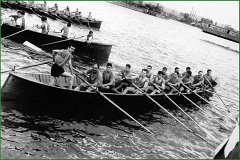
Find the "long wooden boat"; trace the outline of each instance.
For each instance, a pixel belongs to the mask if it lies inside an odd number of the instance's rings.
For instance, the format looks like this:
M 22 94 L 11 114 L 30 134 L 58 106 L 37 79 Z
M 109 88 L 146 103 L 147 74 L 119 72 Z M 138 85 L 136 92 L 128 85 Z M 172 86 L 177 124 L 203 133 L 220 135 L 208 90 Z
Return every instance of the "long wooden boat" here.
M 202 24 L 202 31 L 206 33 L 214 35 L 218 37 L 222 38 L 235 42 L 239 43 L 239 32 L 232 29 L 225 28 L 211 24 Z
M 94 43 L 94 42 L 89 44 L 86 42 L 74 40 L 63 41 L 63 42 L 42 46 L 44 44 L 64 40 L 62 37 L 58 37 L 51 35 L 41 34 L 41 33 L 29 30 L 25 30 L 25 31 L 19 33 L 8 38 L 18 43 L 23 43 L 26 41 L 28 41 L 33 44 L 45 50 L 50 52 L 54 49 L 65 49 L 67 48 L 69 44 L 74 44 L 76 48 L 74 53 L 73 54 L 78 56 L 84 61 L 96 62 L 102 64 L 107 62 L 109 58 L 112 46 L 112 45 L 100 43 Z M 1 29 L 1 33 L 2 37 L 3 37 L 22 31 L 22 29 L 17 27 L 6 24 L 2 24 Z
M 81 113 L 90 113 L 97 109 L 101 108 L 101 110 L 109 110 L 113 109 L 118 110 L 116 108 L 99 94 L 95 92 L 91 92 L 77 91 L 65 89 L 69 86 L 69 77 L 59 77 L 57 80 L 58 82 L 63 88 L 48 85 L 50 81 L 50 74 L 28 73 L 11 72 L 2 87 L 2 93 L 1 95 L 2 101 L 15 101 L 19 103 L 33 102 L 35 104 L 41 105 L 41 107 L 55 108 L 68 111 L 72 111 L 81 110 Z M 129 94 L 123 95 L 112 93 L 104 93 L 107 97 L 121 107 L 121 108 L 130 113 L 143 112 L 141 111 L 151 110 L 151 108 L 158 108 L 155 104 L 144 95 L 137 95 Z M 151 95 L 152 98 L 157 101 L 161 105 L 170 109 L 176 109 L 172 103 L 162 94 L 157 95 Z M 169 97 L 177 103 L 186 105 L 189 102 L 181 96 L 177 94 L 168 94 Z M 183 93 L 194 102 L 199 101 L 198 97 L 193 94 L 189 93 Z M 75 78 L 73 88 L 78 86 L 80 80 Z M 197 93 L 201 94 L 204 92 L 199 92 Z
M 4 8 L 16 9 L 17 10 L 22 10 L 29 13 L 34 14 L 36 14 L 41 16 L 45 16 L 54 20 L 62 20 L 64 21 L 73 23 L 78 25 L 82 25 L 93 28 L 94 29 L 99 30 L 101 26 L 102 22 L 103 21 L 96 20 L 90 21 L 84 18 L 80 20 L 73 18 L 69 18 L 59 15 L 55 15 L 50 12 L 48 12 L 34 8 L 30 7 L 26 5 L 20 4 L 22 3 L 17 3 L 1 2 L 1 6 Z

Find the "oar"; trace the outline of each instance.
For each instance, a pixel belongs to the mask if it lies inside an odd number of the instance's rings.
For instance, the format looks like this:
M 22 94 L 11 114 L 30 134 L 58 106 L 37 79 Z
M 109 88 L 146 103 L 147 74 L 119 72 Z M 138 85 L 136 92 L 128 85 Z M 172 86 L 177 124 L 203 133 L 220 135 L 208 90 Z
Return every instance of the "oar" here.
M 26 28 L 22 30 L 12 34 L 5 37 L 1 37 L 4 38 L 8 38 L 15 35 L 30 29 L 36 26 L 33 25 L 32 27 Z
M 3 1 L 2 2 L 6 4 L 4 5 L 6 5 L 11 9 L 13 10 L 11 6 L 7 4 L 8 3 Z
M 96 91 L 96 92 L 109 102 L 115 107 L 117 108 L 125 114 L 130 118 L 136 122 L 138 124 L 144 129 L 148 132 L 152 134 L 153 134 L 153 133 L 139 122 L 125 111 L 111 100 L 101 92 L 97 90 Z M 80 76 L 79 77 L 76 73 L 76 76 L 86 83 L 87 85 L 93 89 L 96 89 L 84 79 Z M 75 70 L 76 72 L 81 74 L 81 72 L 74 68 L 73 67 L 74 72 Z
M 227 109 L 229 113 L 231 112 L 227 106 L 226 105 L 218 94 L 215 90 L 211 83 L 210 82 L 205 76 L 204 74 L 204 77 L 210 85 L 213 90 L 217 95 Z
M 49 43 L 47 43 L 40 46 L 45 46 L 58 43 L 71 40 L 78 39 L 86 36 L 88 35 L 83 35 L 85 36 L 73 37 L 75 38 L 66 39 L 62 40 Z
M 169 115 L 177 121 L 183 126 L 190 132 L 194 135 L 198 137 L 204 141 L 212 147 L 215 148 L 215 146 L 214 146 L 202 137 L 196 133 L 194 132 L 184 124 L 177 118 L 169 112 L 162 106 L 151 97 L 147 94 L 141 89 L 133 83 L 129 81 L 131 84 L 146 96 L 159 107 L 169 114 Z
M 202 127 L 196 122 L 183 110 L 182 111 L 182 107 L 181 109 L 180 106 L 175 103 L 167 94 L 163 93 L 166 98 L 168 99 L 176 106 L 186 115 L 196 124 L 198 125 L 196 126 L 199 126 L 202 130 Z M 227 128 L 221 124 L 221 123 L 216 120 L 218 119 L 214 119 L 216 118 L 206 112 L 202 109 L 199 107 L 205 114 L 209 116 L 216 122 L 221 126 L 227 130 L 229 129 Z M 152 83 L 160 92 L 161 90 L 161 89 L 153 83 Z M 182 94 L 184 97 L 186 96 Z M 180 91 L 179 93 L 181 94 Z
M 185 85 L 183 83 L 182 85 L 196 95 L 201 99 L 205 101 L 203 102 L 205 102 L 211 106 L 212 107 L 221 112 L 218 108 L 210 104 L 208 101 L 198 94 Z M 233 121 L 235 121 L 231 119 L 231 118 L 223 114 L 219 114 L 227 118 L 232 120 Z M 225 126 L 224 128 L 226 128 Z M 203 109 L 203 111 L 204 111 L 204 110 Z M 205 114 L 206 114 L 206 113 L 205 112 Z
M 21 67 L 8 70 L 0 72 L 3 73 L 9 72 L 13 71 L 23 69 L 32 67 L 41 65 L 46 64 L 52 62 L 52 60 L 49 60 L 35 64 L 25 66 Z
M 220 97 L 224 98 L 234 101 L 238 101 L 240 100 L 233 99 L 226 96 L 220 95 L 218 96 L 222 96 Z M 214 94 L 216 93 L 208 90 L 203 90 L 210 93 Z
M 41 18 L 41 16 L 35 12 L 32 8 L 33 7 L 30 7 L 30 11 L 31 9 L 34 13 L 35 14 L 40 18 Z

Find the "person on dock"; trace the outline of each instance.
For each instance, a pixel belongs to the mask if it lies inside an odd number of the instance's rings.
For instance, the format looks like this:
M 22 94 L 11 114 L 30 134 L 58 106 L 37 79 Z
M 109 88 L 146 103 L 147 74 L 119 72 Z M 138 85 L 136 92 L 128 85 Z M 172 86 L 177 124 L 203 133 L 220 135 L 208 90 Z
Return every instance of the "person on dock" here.
M 86 75 L 87 79 L 86 79 L 88 83 L 92 85 L 92 86 L 96 88 L 100 85 L 102 77 L 101 79 L 101 75 L 99 70 L 99 66 L 98 64 L 94 64 L 92 69 L 91 69 L 84 73 L 82 74 Z M 87 85 L 86 83 L 82 82 L 81 83 L 81 84 L 73 90 L 79 91 L 84 90 L 88 92 L 92 91 L 92 88 Z
M 100 91 L 107 92 L 111 92 L 115 84 L 115 78 L 114 74 L 112 70 L 112 63 L 107 63 L 106 68 L 107 69 L 103 71 L 102 76 L 102 83 L 99 88 Z
M 86 42 L 90 44 L 92 42 L 93 38 L 93 31 L 89 31 L 88 35 L 87 36 Z
M 8 17 L 12 17 L 15 22 L 17 28 L 18 27 L 24 29 L 25 29 L 25 12 L 23 11 L 17 11 L 17 15 L 11 15 Z
M 152 67 L 153 66 L 149 65 L 147 67 L 147 75 L 146 76 L 149 80 L 149 82 L 153 82 L 153 76 L 154 78 L 152 71 L 151 73 Z
M 142 70 L 139 76 L 134 79 L 133 82 L 135 85 L 144 91 L 146 91 L 147 87 L 148 87 L 148 83 L 149 81 L 147 77 L 146 78 L 147 73 L 147 69 L 142 69 Z M 123 95 L 129 93 L 127 92 L 131 92 L 135 94 L 142 94 L 142 92 L 138 90 L 138 89 L 133 86 L 129 86 L 131 87 L 124 88 L 126 89 L 120 93 L 123 94 Z
M 125 68 L 120 72 L 117 75 L 117 79 L 118 81 L 115 86 L 114 91 L 115 89 L 118 93 L 119 89 L 121 92 L 123 88 L 124 89 L 132 84 L 130 83 L 132 82 L 128 82 L 131 81 L 132 77 L 131 69 L 131 65 L 130 64 L 126 64 Z
M 194 76 L 194 79 L 192 87 L 191 85 L 192 89 L 202 88 L 204 85 L 204 78 L 203 73 L 204 72 L 200 71 L 199 70 L 198 75 Z
M 191 71 L 191 68 L 190 67 L 186 67 L 186 70 L 183 74 L 182 72 L 182 77 L 183 77 L 189 73 L 186 72 Z
M 174 72 L 166 82 L 167 85 L 165 87 L 165 92 L 171 94 L 175 91 L 172 87 L 176 88 L 174 89 L 179 89 L 180 85 L 180 79 L 177 72 Z
M 70 77 L 69 86 L 68 90 L 69 89 L 72 89 L 74 78 L 72 63 L 71 58 L 73 57 L 72 54 L 74 52 L 75 48 L 73 45 L 71 45 L 66 49 L 58 50 L 54 50 L 52 51 L 53 57 L 53 61 L 54 63 L 51 68 L 51 77 L 49 85 L 53 86 L 58 85 L 57 81 L 57 77 L 61 76 L 61 75 L 65 76 Z M 65 69 L 68 64 L 69 69 L 71 73 L 65 71 Z
M 62 36 L 61 34 L 62 38 L 67 39 L 69 38 L 71 28 L 71 24 L 69 21 L 66 26 L 64 26 L 61 30 Z
M 154 79 L 152 83 L 149 83 L 153 85 L 149 85 L 146 91 L 147 92 L 151 91 L 150 95 L 151 93 L 151 95 L 155 94 L 159 94 L 159 93 L 164 91 L 165 87 L 165 81 L 163 77 L 163 73 L 162 71 L 158 71 L 158 73 Z
M 162 71 L 163 73 L 163 78 L 165 81 L 169 79 L 169 77 L 167 73 L 167 67 L 163 67 Z
M 44 34 L 48 34 L 50 30 L 50 26 L 48 22 L 47 21 L 47 17 L 44 16 L 42 17 L 41 18 L 42 23 L 41 26 L 37 25 L 36 27 L 39 29 L 41 29 L 41 33 Z
M 181 79 L 181 82 L 179 83 L 186 85 L 187 87 L 191 87 L 192 83 L 193 83 L 194 79 L 192 76 L 192 72 L 189 70 L 188 70 Z M 180 88 L 180 92 L 184 91 L 189 92 L 191 91 L 189 90 L 182 85 Z

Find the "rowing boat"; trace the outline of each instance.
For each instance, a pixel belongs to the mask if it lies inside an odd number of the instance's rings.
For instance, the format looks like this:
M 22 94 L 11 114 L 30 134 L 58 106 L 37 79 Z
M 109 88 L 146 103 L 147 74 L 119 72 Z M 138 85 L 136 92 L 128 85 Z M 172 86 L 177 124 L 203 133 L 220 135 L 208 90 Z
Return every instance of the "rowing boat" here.
M 50 74 L 28 73 L 11 72 L 2 87 L 2 101 L 33 102 L 37 104 L 43 104 L 40 106 L 50 106 L 57 106 L 58 109 L 73 109 L 80 108 L 82 112 L 90 112 L 95 108 L 100 106 L 104 106 L 104 108 L 111 108 L 112 104 L 105 100 L 102 96 L 95 92 L 76 91 L 67 89 L 69 80 L 69 77 L 62 76 L 57 79 L 59 86 L 63 86 L 62 88 L 48 85 L 50 81 Z M 130 94 L 122 95 L 115 93 L 104 93 L 105 97 L 106 96 L 120 106 L 125 110 L 129 112 L 137 112 L 141 110 L 149 109 L 154 106 L 148 98 L 144 95 L 136 95 Z M 157 95 L 151 95 L 152 98 L 162 105 L 170 108 L 174 108 L 174 106 L 162 93 Z M 168 94 L 169 97 L 174 101 L 179 104 L 187 104 L 187 101 L 181 95 L 177 94 Z M 183 93 L 194 102 L 199 101 L 198 97 L 193 94 L 189 93 Z M 80 80 L 75 78 L 73 88 L 79 85 Z M 200 91 L 197 93 L 201 94 L 204 92 Z
M 72 18 L 67 18 L 63 16 L 59 15 L 57 16 L 50 12 L 48 12 L 41 10 L 35 8 L 29 7 L 20 3 L 15 3 L 1 2 L 1 6 L 4 8 L 16 9 L 17 10 L 22 10 L 29 13 L 33 14 L 37 14 L 41 16 L 45 16 L 54 20 L 60 19 L 66 21 L 66 22 L 70 22 L 75 24 L 82 25 L 93 28 L 97 30 L 99 30 L 101 26 L 102 22 L 103 21 L 96 20 L 92 20 L 92 21 L 85 19 L 84 18 L 80 20 Z
M 10 37 L 8 38 L 18 43 L 23 43 L 26 41 L 28 41 L 33 44 L 45 50 L 46 51 L 50 52 L 54 49 L 65 49 L 67 48 L 69 44 L 74 44 L 76 48 L 73 54 L 79 57 L 84 61 L 89 62 L 96 62 L 100 64 L 106 63 L 108 61 L 110 54 L 112 46 L 111 44 L 95 43 L 93 42 L 89 44 L 89 43 L 82 41 L 78 41 L 73 39 L 71 40 L 64 41 L 64 38 L 46 34 L 41 34 L 41 33 L 30 30 L 26 30 L 22 32 L 17 34 Z M 2 24 L 1 29 L 2 38 L 3 37 L 5 37 L 23 30 L 23 29 L 13 26 L 6 24 Z M 57 42 L 58 41 L 63 41 L 61 42 L 48 45 L 43 45 L 47 43 Z

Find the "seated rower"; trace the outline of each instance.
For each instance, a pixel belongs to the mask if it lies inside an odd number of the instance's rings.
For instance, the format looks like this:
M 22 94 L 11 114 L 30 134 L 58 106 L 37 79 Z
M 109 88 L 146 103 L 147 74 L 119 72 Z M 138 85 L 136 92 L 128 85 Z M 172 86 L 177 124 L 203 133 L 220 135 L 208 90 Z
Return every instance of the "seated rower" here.
M 158 94 L 165 89 L 165 81 L 163 77 L 163 72 L 161 71 L 159 71 L 157 75 L 154 79 L 151 86 L 150 84 L 148 87 L 148 88 L 146 92 L 151 91 L 153 92 L 149 93 L 152 95 L 157 93 Z
M 71 27 L 71 23 L 69 22 L 68 21 L 67 26 L 64 26 L 61 30 L 62 36 L 61 34 L 62 38 L 68 39 L 69 37 L 70 32 L 71 28 L 69 27 Z
M 88 33 L 86 41 L 88 43 L 91 43 L 93 39 L 93 31 L 89 31 L 89 35 Z
M 56 3 L 54 6 L 55 7 L 49 8 L 50 13 L 52 13 L 56 15 L 60 14 L 59 13 L 58 6 Z
M 118 91 L 120 90 L 121 92 L 122 89 L 127 87 L 131 85 L 131 82 L 128 81 L 131 81 L 132 77 L 131 69 L 130 71 L 131 66 L 130 64 L 126 64 L 126 66 L 121 72 L 116 75 L 119 76 L 115 78 L 118 78 L 118 81 L 115 86 L 115 90 Z
M 70 10 L 68 5 L 65 10 L 64 8 L 64 13 L 68 18 L 70 15 Z
M 189 70 L 188 70 L 185 75 L 181 78 L 181 82 L 179 83 L 183 84 L 188 87 L 192 87 L 191 86 L 194 80 L 192 76 L 192 72 Z M 184 91 L 185 89 L 186 92 L 190 92 L 190 90 L 189 90 L 182 85 L 180 88 L 180 92 Z
M 182 77 L 183 77 L 188 74 L 187 73 L 187 72 L 192 70 L 191 69 L 190 67 L 186 67 L 186 72 L 182 73 Z
M 208 69 L 206 74 L 204 76 L 204 83 L 206 86 L 206 88 L 212 87 L 211 86 L 212 85 L 214 88 L 217 84 L 215 80 L 217 79 L 214 80 L 211 74 L 212 70 L 211 72 L 211 69 Z M 212 84 L 210 86 L 209 82 Z
M 115 84 L 115 78 L 114 74 L 112 70 L 112 63 L 107 63 L 106 68 L 106 69 L 107 70 L 103 71 L 102 76 L 102 83 L 99 88 L 100 91 L 107 92 L 112 92 L 112 90 Z
M 174 71 L 175 72 L 171 74 L 170 77 L 172 77 L 174 73 L 177 73 L 178 77 L 179 78 L 183 77 L 182 76 L 179 71 L 181 70 L 177 67 L 176 67 Z
M 147 75 L 146 76 L 149 80 L 149 82 L 153 82 L 153 73 L 151 72 L 152 68 L 151 64 L 150 66 L 149 64 L 147 67 Z
M 81 12 L 78 11 L 78 7 L 75 12 L 72 13 L 74 13 L 74 17 L 72 17 L 79 20 L 83 19 L 82 18 Z
M 180 80 L 178 76 L 177 72 L 174 72 L 172 75 L 166 82 L 167 86 L 166 84 L 165 89 L 166 92 L 169 92 L 169 94 L 171 94 L 175 91 L 172 87 L 176 88 L 174 89 L 179 89 L 180 84 Z
M 192 89 L 201 88 L 204 86 L 204 80 L 203 73 L 204 72 L 200 71 L 199 70 L 198 75 L 194 76 L 194 78 L 193 85 L 191 87 Z
M 163 67 L 162 71 L 163 73 L 163 77 L 165 81 L 169 79 L 169 77 L 167 73 L 167 67 Z
M 101 75 L 99 70 L 99 66 L 98 64 L 94 64 L 92 69 L 88 70 L 86 73 L 82 73 L 85 74 L 87 77 L 87 82 L 93 86 L 94 87 L 98 87 L 100 85 L 101 81 Z M 90 86 L 83 82 L 81 82 L 81 84 L 73 90 L 79 91 L 84 90 L 88 92 L 92 91 L 92 88 Z
M 41 33 L 44 34 L 48 34 L 50 30 L 50 26 L 48 22 L 47 24 L 47 17 L 43 16 L 42 18 L 41 16 L 42 25 L 40 26 L 36 25 L 38 26 L 36 26 L 37 28 L 42 30 Z
M 146 76 L 147 74 L 147 69 L 142 69 L 142 71 L 139 76 L 135 79 L 133 81 L 134 84 L 138 87 L 144 91 L 146 91 L 146 88 L 147 90 L 149 80 L 148 79 Z M 142 94 L 142 92 L 138 90 L 138 89 L 133 86 L 132 86 L 125 88 L 125 90 L 120 94 L 127 94 L 129 91 L 135 94 Z

